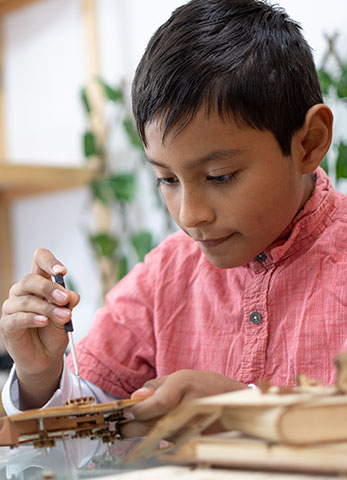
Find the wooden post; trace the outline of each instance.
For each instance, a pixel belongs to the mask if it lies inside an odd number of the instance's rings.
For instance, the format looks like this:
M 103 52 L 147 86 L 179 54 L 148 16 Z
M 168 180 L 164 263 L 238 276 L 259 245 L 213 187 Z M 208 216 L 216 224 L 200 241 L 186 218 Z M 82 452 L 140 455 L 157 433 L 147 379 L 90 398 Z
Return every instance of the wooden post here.
M 0 308 L 4 301 L 8 296 L 9 289 L 13 282 L 12 267 L 12 252 L 11 233 L 10 210 L 10 206 L 3 193 L 0 192 Z M 5 162 L 6 155 L 5 142 L 4 102 L 3 81 L 3 36 L 2 19 L 0 16 L 0 162 Z M 0 340 L 0 354 L 3 354 L 6 350 L 1 339 Z
M 103 108 L 104 106 L 104 99 L 103 90 L 97 79 L 100 75 L 99 40 L 97 20 L 97 4 L 96 0 L 82 0 L 82 16 L 85 41 L 85 53 L 87 72 L 87 83 L 86 87 L 92 110 L 90 118 L 91 126 L 98 139 L 99 143 L 104 146 L 106 133 Z
M 1 307 L 3 303 L 8 296 L 9 289 L 13 282 L 12 267 L 12 252 L 11 235 L 10 212 L 9 213 L 10 206 L 3 193 L 0 190 L 0 316 L 1 314 Z M 0 16 L 0 163 L 4 163 L 6 159 L 5 136 L 4 103 L 3 78 L 3 20 Z M 0 355 L 4 354 L 6 350 L 1 337 L 0 340 Z
M 12 252 L 11 233 L 10 210 L 10 206 L 3 194 L 0 193 L 0 273 L 0 307 L 8 295 L 9 290 L 13 282 L 12 265 Z M 0 354 L 4 353 L 6 350 L 0 337 Z
M 1 304 L 7 298 L 9 289 L 13 281 L 11 264 L 12 256 L 11 233 L 10 210 L 10 206 L 4 197 L 4 195 L 0 193 L 0 268 L 1 272 L 0 281 L 0 298 Z
M 0 16 L 0 162 L 4 162 L 6 154 L 5 141 L 5 124 L 4 115 L 5 117 L 4 108 L 4 102 L 3 79 L 3 20 Z
M 105 152 L 106 134 L 106 130 L 104 112 L 104 94 L 103 89 L 97 79 L 101 76 L 100 75 L 99 40 L 97 18 L 97 0 L 82 0 L 82 17 L 85 41 L 84 40 L 85 48 L 87 73 L 88 77 L 86 88 L 88 99 L 91 106 L 90 123 L 91 128 L 96 137 L 100 149 Z M 106 293 L 112 288 L 115 282 L 117 265 L 113 258 L 101 257 L 98 260 L 103 301 Z M 110 209 L 97 199 L 93 200 L 92 212 L 94 220 L 94 227 L 96 232 L 109 233 L 111 230 L 111 214 Z M 101 172 L 103 168 L 102 159 L 97 157 L 93 159 Z

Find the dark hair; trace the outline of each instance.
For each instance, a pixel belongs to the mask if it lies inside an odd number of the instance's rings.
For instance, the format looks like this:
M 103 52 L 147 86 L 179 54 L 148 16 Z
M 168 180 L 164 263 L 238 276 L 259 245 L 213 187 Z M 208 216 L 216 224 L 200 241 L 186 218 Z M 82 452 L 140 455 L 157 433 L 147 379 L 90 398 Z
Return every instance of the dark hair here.
M 243 124 L 273 133 L 285 155 L 290 155 L 292 135 L 303 125 L 307 110 L 315 104 L 323 102 L 322 95 L 310 48 L 301 32 L 301 28 L 295 21 L 291 20 L 283 9 L 259 0 L 193 0 L 175 10 L 169 20 L 158 29 L 151 39 L 136 71 L 132 89 L 133 110 L 140 137 L 146 146 L 145 125 L 159 114 L 163 128 L 163 138 L 174 125 L 179 130 L 188 124 L 201 106 L 205 106 L 207 114 L 215 107 L 221 117 L 232 116 L 239 125 Z

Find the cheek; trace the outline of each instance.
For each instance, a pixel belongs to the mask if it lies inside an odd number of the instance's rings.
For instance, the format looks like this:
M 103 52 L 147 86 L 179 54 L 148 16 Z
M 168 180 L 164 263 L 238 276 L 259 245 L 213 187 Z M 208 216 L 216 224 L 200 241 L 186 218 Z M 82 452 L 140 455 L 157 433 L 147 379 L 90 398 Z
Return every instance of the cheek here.
M 250 220 L 250 225 L 253 224 L 254 228 L 261 228 L 270 231 L 283 230 L 292 219 L 298 208 L 298 203 L 297 192 L 287 184 L 281 184 L 283 185 L 272 186 L 261 191 L 259 191 L 257 195 L 251 198 L 248 212 L 243 214 Z
M 239 222 L 240 228 L 244 228 L 248 231 L 271 228 L 273 221 L 275 224 L 278 220 L 278 217 L 286 206 L 287 202 L 287 195 L 279 188 L 273 190 L 272 186 L 262 183 L 254 183 L 251 187 L 237 193 L 230 204 L 231 208 L 230 211 L 235 215 Z
M 177 221 L 178 217 L 179 217 L 180 205 L 180 200 L 179 195 L 177 191 L 173 191 L 176 189 L 169 190 L 169 188 L 162 187 L 161 189 L 161 193 L 164 201 L 172 217 Z

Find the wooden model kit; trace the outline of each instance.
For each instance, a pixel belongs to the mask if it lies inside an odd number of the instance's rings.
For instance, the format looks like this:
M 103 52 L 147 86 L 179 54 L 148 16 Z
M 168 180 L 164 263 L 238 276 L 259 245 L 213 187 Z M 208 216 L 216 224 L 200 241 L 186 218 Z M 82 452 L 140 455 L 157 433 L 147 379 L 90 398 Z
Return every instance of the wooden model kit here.
M 298 376 L 296 387 L 290 388 L 273 387 L 268 382 L 261 382 L 258 389 L 247 389 L 199 399 L 176 409 L 157 423 L 150 433 L 129 455 L 127 462 L 137 461 L 152 455 L 171 462 L 209 465 L 238 468 L 275 469 L 318 472 L 347 473 L 347 353 L 341 353 L 336 357 L 337 377 L 334 385 L 325 386 L 302 375 Z M 198 435 L 217 421 L 224 427 L 225 432 L 215 435 Z M 159 439 L 165 439 L 174 443 L 166 449 L 159 449 Z
M 66 437 L 73 438 L 82 438 L 99 439 L 106 443 L 112 443 L 120 438 L 117 428 L 118 423 L 126 422 L 123 413 L 124 409 L 138 403 L 140 400 L 118 400 L 110 403 L 94 404 L 94 397 L 82 397 L 67 401 L 63 407 L 50 407 L 43 409 L 28 410 L 18 414 L 0 418 L 0 446 L 16 447 L 23 445 L 32 444 L 36 448 L 43 448 L 55 446 L 56 440 L 62 440 Z
M 275 387 L 265 382 L 260 383 L 257 389 L 250 388 L 196 400 L 178 407 L 159 421 L 144 439 L 129 453 L 126 463 L 136 462 L 157 455 L 171 462 L 213 465 L 227 467 L 276 469 L 347 473 L 347 353 L 341 353 L 335 359 L 337 370 L 335 385 L 323 386 L 319 382 L 310 380 L 304 375 L 298 376 L 298 385 L 292 388 Z M 93 404 L 93 396 L 69 400 L 63 407 L 30 410 L 0 419 L 0 446 L 16 447 L 29 444 L 37 448 L 52 447 L 56 441 L 66 438 L 83 438 L 98 439 L 109 444 L 119 440 L 118 425 L 126 421 L 123 410 L 142 400 L 122 400 L 100 404 Z M 223 426 L 225 432 L 217 435 L 199 435 L 217 422 Z M 158 447 L 161 440 L 169 440 L 170 446 L 163 449 Z

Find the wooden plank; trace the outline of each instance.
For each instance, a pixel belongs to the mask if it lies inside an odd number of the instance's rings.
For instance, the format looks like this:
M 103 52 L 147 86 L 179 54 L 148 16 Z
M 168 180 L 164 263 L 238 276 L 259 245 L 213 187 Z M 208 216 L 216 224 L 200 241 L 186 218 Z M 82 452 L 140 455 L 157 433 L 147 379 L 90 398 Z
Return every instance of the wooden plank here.
M 3 15 L 12 11 L 18 8 L 23 7 L 32 3 L 39 1 L 40 0 L 0 0 L 0 15 Z
M 0 163 L 0 191 L 7 202 L 11 199 L 40 193 L 44 193 L 79 187 L 86 185 L 92 180 L 95 175 L 94 170 L 89 168 L 67 167 L 55 167 L 31 165 L 24 165 L 5 163 Z

